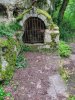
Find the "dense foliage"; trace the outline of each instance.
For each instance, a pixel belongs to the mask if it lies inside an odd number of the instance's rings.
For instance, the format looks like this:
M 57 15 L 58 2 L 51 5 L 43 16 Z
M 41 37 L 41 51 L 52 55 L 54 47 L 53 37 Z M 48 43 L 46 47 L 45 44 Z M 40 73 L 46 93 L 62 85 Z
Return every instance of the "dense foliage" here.
M 17 23 L 19 22 L 12 22 L 9 24 L 1 23 L 0 26 L 0 36 L 14 36 L 12 35 L 16 33 L 14 32 L 21 29 L 21 26 Z
M 16 63 L 16 68 L 23 68 L 27 67 L 27 62 L 25 58 L 23 53 L 20 53 L 17 58 Z
M 0 87 L 0 100 L 4 100 L 6 96 L 7 97 L 10 97 L 11 95 L 12 94 L 8 93 L 5 92 L 3 87 L 1 85 Z
M 75 19 L 74 21 L 75 15 L 75 0 L 69 0 L 68 6 L 67 7 L 64 13 L 63 20 L 61 20 L 61 24 L 59 25 L 60 29 L 60 37 L 61 39 L 66 41 L 67 42 L 75 42 Z M 58 22 L 58 16 L 59 12 L 62 2 L 62 0 L 56 0 L 55 6 L 55 10 L 53 14 L 53 19 L 57 24 Z
M 71 48 L 69 47 L 70 46 L 65 43 L 66 42 L 60 41 L 58 50 L 61 57 L 69 57 L 71 53 Z

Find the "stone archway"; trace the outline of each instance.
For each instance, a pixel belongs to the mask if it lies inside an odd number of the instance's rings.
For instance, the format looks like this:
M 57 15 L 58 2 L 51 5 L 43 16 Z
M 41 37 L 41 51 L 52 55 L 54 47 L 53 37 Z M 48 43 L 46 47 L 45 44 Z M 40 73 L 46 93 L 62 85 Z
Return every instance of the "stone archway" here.
M 51 43 L 52 45 L 54 41 L 55 46 L 59 41 L 59 30 L 58 26 L 54 24 L 51 17 L 47 12 L 40 9 L 36 9 L 35 7 L 34 11 L 33 13 L 33 9 L 29 9 L 29 10 L 23 12 L 20 16 L 20 17 L 17 18 L 17 21 L 18 19 L 20 24 L 23 28 L 21 29 L 23 29 L 21 35 L 20 39 L 21 37 L 21 42 L 26 43 L 32 44 L 35 43 L 43 43 L 41 44 L 36 44 L 39 45 L 43 45 L 43 49 L 46 45 L 48 49 L 49 47 L 50 49 Z M 28 26 L 29 27 L 28 23 L 30 23 L 30 20 L 29 21 L 30 18 L 36 18 L 42 20 L 39 22 L 42 22 L 44 27 L 42 33 L 40 30 L 40 34 L 42 35 L 35 34 L 34 36 L 34 33 L 39 33 L 37 31 L 33 31 L 36 30 L 34 26 L 34 28 L 32 28 L 32 25 L 30 30 L 30 27 L 29 29 L 28 27 L 27 29 L 27 24 Z M 36 26 L 36 25 L 37 24 L 33 25 Z M 43 38 L 40 38 L 41 36 Z M 31 20 L 34 21 L 32 19 Z M 43 32 L 43 36 L 42 34 Z M 39 38 L 37 38 L 38 36 Z M 42 27 L 41 28 L 42 30 Z M 34 29 L 32 30 L 31 29 L 32 29 Z M 32 32 L 29 32 L 30 31 Z
M 24 43 L 44 43 L 44 38 L 45 28 L 46 30 L 45 24 L 40 18 L 36 17 L 30 17 L 25 21 L 24 26 L 24 33 L 22 38 Z

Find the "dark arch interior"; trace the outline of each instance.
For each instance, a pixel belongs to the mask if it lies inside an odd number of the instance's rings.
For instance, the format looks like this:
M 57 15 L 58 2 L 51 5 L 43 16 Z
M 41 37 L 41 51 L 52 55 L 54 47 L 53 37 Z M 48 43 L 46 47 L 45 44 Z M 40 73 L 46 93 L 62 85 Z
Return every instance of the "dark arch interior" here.
M 25 30 L 24 28 L 24 33 L 22 38 L 24 43 L 44 43 L 44 38 L 45 28 L 46 28 L 44 23 L 40 18 L 36 17 L 32 17 L 28 18 L 25 22 L 24 26 Z
M 0 4 L 0 16 L 7 16 L 7 9 L 4 5 Z
M 13 10 L 13 16 L 15 17 L 19 16 L 18 15 L 19 8 L 15 6 L 15 8 Z
M 16 17 L 21 13 L 23 12 L 25 8 L 23 7 L 18 6 L 20 5 L 15 4 L 13 11 L 13 16 Z

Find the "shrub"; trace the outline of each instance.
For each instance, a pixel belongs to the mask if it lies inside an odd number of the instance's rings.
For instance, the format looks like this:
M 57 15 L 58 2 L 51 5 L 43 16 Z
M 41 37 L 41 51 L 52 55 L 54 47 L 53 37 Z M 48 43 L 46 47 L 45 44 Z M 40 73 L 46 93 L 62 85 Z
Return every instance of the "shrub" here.
M 27 66 L 27 62 L 23 54 L 22 53 L 18 55 L 16 62 L 16 68 L 25 68 Z
M 12 22 L 9 24 L 1 23 L 0 26 L 0 36 L 10 36 L 10 37 L 14 35 L 12 34 L 16 33 L 14 32 L 21 29 L 21 27 L 18 22 Z
M 21 27 L 18 22 L 13 22 L 9 24 L 8 27 L 12 30 L 16 31 L 21 29 Z
M 61 57 L 69 57 L 71 53 L 71 47 L 70 49 L 69 45 L 67 45 L 64 41 L 60 41 L 58 48 L 58 51 Z
M 12 95 L 10 93 L 6 93 L 3 88 L 4 87 L 0 86 L 0 100 L 4 100 L 5 97 L 10 97 Z
M 75 96 L 70 96 L 68 100 L 75 100 Z
M 12 36 L 13 30 L 11 30 L 8 26 L 3 23 L 1 24 L 0 25 L 0 36 Z

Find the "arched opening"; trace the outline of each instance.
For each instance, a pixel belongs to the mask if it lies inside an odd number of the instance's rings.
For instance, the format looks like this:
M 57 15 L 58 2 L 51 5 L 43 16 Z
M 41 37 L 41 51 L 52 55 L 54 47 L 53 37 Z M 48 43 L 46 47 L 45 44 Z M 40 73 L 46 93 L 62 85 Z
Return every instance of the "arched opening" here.
M 25 22 L 24 26 L 25 30 L 24 28 L 24 33 L 22 39 L 23 37 L 23 42 L 26 43 L 44 43 L 44 38 L 45 28 L 46 28 L 44 23 L 40 18 L 36 17 L 29 17 Z
M 7 17 L 7 8 L 2 4 L 0 4 L 0 16 L 5 17 Z

